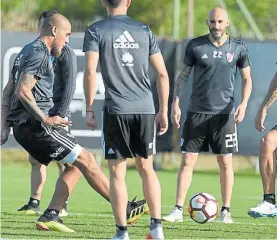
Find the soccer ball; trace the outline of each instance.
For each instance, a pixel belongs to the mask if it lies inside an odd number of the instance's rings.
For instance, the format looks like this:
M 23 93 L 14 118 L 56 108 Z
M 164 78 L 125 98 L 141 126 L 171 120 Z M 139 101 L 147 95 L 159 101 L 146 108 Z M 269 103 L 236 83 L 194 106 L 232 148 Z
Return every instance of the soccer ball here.
M 195 222 L 203 224 L 204 223 L 213 221 L 217 216 L 218 214 L 218 203 L 216 199 L 211 195 L 207 193 L 199 193 L 197 194 L 196 194 L 190 199 L 188 207 L 188 211 L 190 215 L 190 216 Z

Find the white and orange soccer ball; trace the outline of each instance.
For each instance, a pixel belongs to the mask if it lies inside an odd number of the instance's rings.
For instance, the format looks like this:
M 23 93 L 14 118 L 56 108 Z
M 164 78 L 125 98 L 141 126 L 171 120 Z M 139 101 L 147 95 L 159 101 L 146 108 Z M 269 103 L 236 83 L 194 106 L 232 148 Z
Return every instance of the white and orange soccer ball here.
M 217 216 L 218 214 L 218 203 L 216 199 L 211 195 L 207 193 L 200 193 L 196 194 L 189 200 L 188 210 L 190 217 L 196 222 L 201 224 L 213 221 Z

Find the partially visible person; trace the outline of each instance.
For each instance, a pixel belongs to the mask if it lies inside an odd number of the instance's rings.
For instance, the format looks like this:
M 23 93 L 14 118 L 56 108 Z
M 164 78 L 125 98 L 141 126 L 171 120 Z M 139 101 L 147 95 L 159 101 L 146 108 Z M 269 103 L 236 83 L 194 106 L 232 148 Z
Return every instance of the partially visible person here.
M 77 64 L 77 60 L 73 50 L 67 43 L 62 51 L 61 55 L 57 58 L 53 59 L 54 74 L 53 99 L 54 105 L 50 111 L 49 115 L 53 116 L 57 115 L 63 118 L 70 119 L 70 113 L 69 109 L 74 93 L 76 85 Z M 40 163 L 36 160 L 29 154 L 29 160 L 31 164 L 31 195 L 28 203 L 19 209 L 18 211 L 27 215 L 32 215 L 40 213 L 40 204 L 43 188 L 46 181 L 47 172 L 46 170 L 46 166 Z M 75 167 L 67 164 L 64 166 L 57 162 L 57 165 L 59 169 L 59 174 L 61 175 L 66 167 L 67 171 L 71 171 L 75 175 L 75 179 L 74 184 L 76 184 L 82 173 Z M 42 27 L 44 20 L 48 17 L 58 12 L 55 10 L 49 10 L 43 12 L 39 17 L 39 21 L 38 26 L 40 31 Z M 67 199 L 59 215 L 60 217 L 64 217 L 68 215 L 67 207 L 68 201 Z M 71 129 L 69 125 L 66 130 L 70 133 Z
M 276 160 L 277 138 L 277 124 L 263 137 L 261 138 L 260 145 L 259 165 L 261 177 L 262 178 L 263 190 L 264 193 L 262 202 L 255 207 L 249 209 L 248 215 L 255 218 L 264 217 L 273 217 L 277 216 L 277 211 L 275 190 L 276 168 Z M 264 122 L 266 118 L 268 109 L 277 98 L 277 71 L 271 82 L 267 93 L 257 113 L 255 120 L 255 126 L 258 131 L 265 131 L 265 127 Z
M 110 190 L 111 202 L 116 225 L 116 232 L 113 239 L 129 239 L 125 212 L 128 194 L 125 180 L 126 172 L 126 158 L 135 158 L 136 166 L 141 178 L 144 196 L 149 206 L 151 218 L 149 232 L 146 239 L 164 239 L 164 235 L 161 220 L 161 189 L 159 180 L 153 168 L 153 156 L 156 146 L 156 126 L 158 126 L 160 135 L 166 132 L 168 127 L 167 113 L 168 109 L 169 81 L 166 67 L 155 37 L 148 26 L 129 17 L 127 12 L 132 0 L 102 0 L 102 4 L 106 8 L 108 17 L 89 26 L 85 34 L 83 49 L 85 56 L 84 90 L 86 99 L 87 125 L 95 129 L 96 124 L 93 109 L 93 104 L 95 96 L 96 78 L 96 68 L 99 60 L 105 88 L 105 100 L 103 112 L 103 153 L 108 162 L 110 175 Z M 157 73 L 157 81 L 159 100 L 159 111 L 156 117 L 148 70 L 149 60 Z

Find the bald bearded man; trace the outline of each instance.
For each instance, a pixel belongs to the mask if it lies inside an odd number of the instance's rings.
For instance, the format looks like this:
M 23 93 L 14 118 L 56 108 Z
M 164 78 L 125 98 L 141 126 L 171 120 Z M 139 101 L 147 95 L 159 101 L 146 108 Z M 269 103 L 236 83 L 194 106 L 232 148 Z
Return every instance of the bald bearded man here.
M 59 116 L 49 116 L 50 109 L 53 107 L 52 92 L 54 80 L 54 75 L 52 62 L 54 57 L 59 57 L 65 44 L 69 42 L 69 37 L 71 33 L 71 25 L 67 18 L 57 13 L 50 16 L 45 19 L 38 38 L 34 41 L 23 48 L 16 58 L 8 83 L 3 93 L 1 117 L 7 127 L 12 127 L 15 139 L 27 152 L 39 162 L 47 166 L 51 161 L 56 160 L 62 164 L 70 163 L 81 171 L 92 188 L 109 201 L 109 180 L 104 174 L 98 166 L 92 154 L 78 144 L 77 140 L 63 128 L 72 123 Z M 64 171 L 57 181 L 55 194 L 48 208 L 39 220 L 38 228 L 47 230 L 52 229 L 71 232 L 74 230 L 66 228 L 58 219 L 59 213 L 66 199 L 72 190 L 72 182 L 74 177 L 71 171 Z
M 193 169 L 200 152 L 208 152 L 210 147 L 212 152 L 217 155 L 217 160 L 220 171 L 220 179 L 222 199 L 221 220 L 222 223 L 233 223 L 230 212 L 231 197 L 234 180 L 234 174 L 232 164 L 232 154 L 238 151 L 238 145 L 236 125 L 242 122 L 244 118 L 248 101 L 252 90 L 252 82 L 250 72 L 250 62 L 247 46 L 240 40 L 234 39 L 227 34 L 227 30 L 229 23 L 227 12 L 221 8 L 214 8 L 209 13 L 206 22 L 210 32 L 209 34 L 193 39 L 187 44 L 183 63 L 184 65 L 182 70 L 176 81 L 174 91 L 174 99 L 172 105 L 171 119 L 178 129 L 180 126 L 181 110 L 179 104 L 184 87 L 193 68 L 194 73 L 192 92 L 188 108 L 187 116 L 183 128 L 181 142 L 182 160 L 178 174 L 176 204 L 174 208 L 167 216 L 163 217 L 163 221 L 174 222 L 183 222 L 183 207 L 187 193 L 192 180 Z M 234 89 L 237 69 L 240 70 L 242 81 L 242 100 L 238 107 L 234 109 Z
M 15 139 L 28 153 L 40 163 L 47 166 L 51 161 L 56 160 L 62 164 L 70 164 L 80 170 L 83 174 L 90 186 L 110 203 L 109 186 L 109 180 L 104 174 L 98 166 L 93 155 L 78 144 L 77 140 L 64 128 L 72 123 L 57 115 L 53 116 L 49 116 L 50 111 L 53 106 L 52 92 L 54 83 L 53 58 L 61 56 L 62 50 L 69 41 L 69 36 L 71 33 L 71 25 L 67 18 L 60 14 L 55 13 L 45 19 L 41 28 L 39 37 L 34 41 L 23 48 L 16 58 L 8 83 L 3 92 L 1 115 L 1 130 L 12 127 Z M 63 207 L 64 203 L 72 191 L 77 181 L 75 171 L 73 167 L 68 167 L 63 172 L 58 179 L 53 197 L 48 207 L 39 218 L 36 225 L 38 229 L 49 231 L 73 232 L 75 231 L 65 226 L 59 218 L 59 212 Z M 140 209 L 147 209 L 146 200 L 136 201 L 135 200 L 127 203 L 126 216 L 129 223 L 133 222 L 142 215 Z M 1 144 L 4 144 L 8 137 L 1 134 Z

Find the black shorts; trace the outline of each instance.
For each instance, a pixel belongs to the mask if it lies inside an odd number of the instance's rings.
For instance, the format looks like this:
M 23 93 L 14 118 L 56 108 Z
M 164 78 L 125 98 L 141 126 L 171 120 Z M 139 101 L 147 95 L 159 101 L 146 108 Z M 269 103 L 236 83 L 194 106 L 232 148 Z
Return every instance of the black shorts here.
M 103 113 L 103 125 L 102 146 L 105 158 L 106 159 L 121 159 L 132 158 L 138 156 L 145 158 L 152 155 L 156 153 L 156 140 L 155 115 L 149 114 L 110 114 L 106 108 L 104 108 Z
M 49 127 L 44 125 L 40 122 L 36 120 L 28 120 L 27 122 L 20 125 L 13 126 L 13 133 L 16 140 L 32 157 L 42 164 L 47 165 L 53 160 L 58 160 L 61 164 L 68 163 L 72 164 L 77 158 L 81 154 L 82 148 L 78 143 L 74 136 L 69 133 L 63 128 L 57 128 Z
M 234 114 L 221 114 L 215 115 L 199 113 L 188 112 L 186 120 L 184 124 L 182 137 L 181 140 L 181 152 L 187 152 L 196 153 L 209 151 L 209 145 L 214 154 L 223 154 L 234 153 L 238 151 L 238 145 L 236 125 L 234 121 Z

